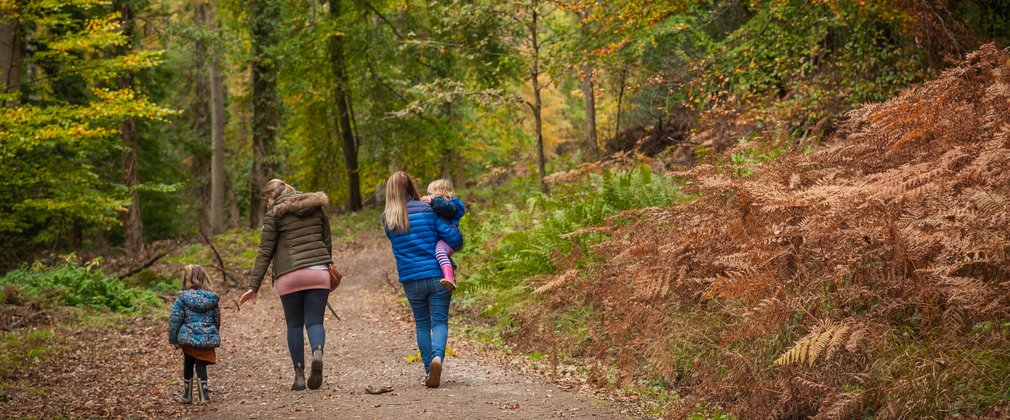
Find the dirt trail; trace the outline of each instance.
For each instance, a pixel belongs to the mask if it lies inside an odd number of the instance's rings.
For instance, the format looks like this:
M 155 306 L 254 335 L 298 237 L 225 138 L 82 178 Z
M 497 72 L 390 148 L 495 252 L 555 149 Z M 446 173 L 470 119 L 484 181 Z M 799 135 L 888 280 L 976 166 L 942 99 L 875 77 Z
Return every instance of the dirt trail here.
M 280 302 L 272 288 L 262 290 L 257 304 L 244 306 L 242 311 L 226 310 L 222 327 L 225 339 L 219 351 L 219 364 L 210 368 L 213 405 L 183 409 L 182 416 L 233 418 L 297 418 L 305 415 L 350 418 L 612 418 L 621 416 L 611 408 L 561 390 L 538 379 L 511 372 L 492 363 L 451 329 L 449 347 L 457 350 L 456 357 L 447 357 L 441 388 L 427 389 L 421 385 L 423 369 L 419 362 L 407 363 L 405 357 L 416 352 L 409 310 L 397 302 L 402 296 L 402 289 L 387 280 L 387 273 L 394 273 L 393 257 L 386 246 L 368 247 L 336 257 L 345 276 L 343 284 L 329 300 L 343 321 L 337 321 L 327 312 L 326 335 L 325 383 L 320 390 L 296 392 L 289 391 L 292 374 L 284 337 L 284 323 Z M 363 390 L 367 385 L 393 387 L 395 391 L 380 395 L 369 395 Z

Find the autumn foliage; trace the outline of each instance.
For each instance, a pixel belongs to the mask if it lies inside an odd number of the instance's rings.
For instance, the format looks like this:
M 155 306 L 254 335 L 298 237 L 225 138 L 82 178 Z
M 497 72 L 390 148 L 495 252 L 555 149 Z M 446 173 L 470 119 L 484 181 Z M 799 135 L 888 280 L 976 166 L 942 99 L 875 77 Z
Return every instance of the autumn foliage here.
M 987 44 L 932 82 L 907 89 L 894 99 L 853 110 L 826 144 L 812 153 L 792 152 L 744 178 L 716 166 L 700 166 L 684 174 L 702 197 L 687 204 L 637 211 L 634 224 L 614 226 L 611 239 L 594 248 L 607 261 L 591 269 L 573 268 L 545 282 L 551 286 L 539 293 L 551 307 L 535 317 L 548 318 L 572 305 L 590 305 L 602 314 L 585 341 L 567 343 L 569 352 L 599 358 L 593 374 L 599 379 L 616 373 L 618 380 L 663 377 L 681 398 L 668 409 L 675 417 L 701 406 L 719 407 L 742 416 L 848 418 L 875 415 L 886 418 L 913 415 L 998 410 L 1010 383 L 1010 210 L 1010 71 L 1008 52 Z

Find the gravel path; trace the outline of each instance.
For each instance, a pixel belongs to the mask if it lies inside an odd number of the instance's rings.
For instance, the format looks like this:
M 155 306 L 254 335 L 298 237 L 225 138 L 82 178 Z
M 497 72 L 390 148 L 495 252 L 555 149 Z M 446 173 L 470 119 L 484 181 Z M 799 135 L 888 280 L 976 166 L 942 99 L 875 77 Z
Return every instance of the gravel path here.
M 456 357 L 447 357 L 440 389 L 428 389 L 420 385 L 424 371 L 420 362 L 407 363 L 406 358 L 416 352 L 409 309 L 400 303 L 403 289 L 387 276 L 396 268 L 387 246 L 373 245 L 336 257 L 345 277 L 342 285 L 329 301 L 343 320 L 337 322 L 328 312 L 325 326 L 327 335 L 324 384 L 320 390 L 295 392 L 289 390 L 292 374 L 283 334 L 284 324 L 280 302 L 273 289 L 263 289 L 256 305 L 246 305 L 241 312 L 227 311 L 223 321 L 224 343 L 219 352 L 220 363 L 210 368 L 213 405 L 184 410 L 181 415 L 233 418 L 296 418 L 305 416 L 348 419 L 359 418 L 444 418 L 461 419 L 496 418 L 616 418 L 620 414 L 603 404 L 559 389 L 539 379 L 512 372 L 479 351 L 478 346 L 463 342 L 451 329 L 449 347 L 456 350 Z M 372 395 L 365 392 L 367 386 L 379 387 L 392 386 L 394 391 L 381 395 Z

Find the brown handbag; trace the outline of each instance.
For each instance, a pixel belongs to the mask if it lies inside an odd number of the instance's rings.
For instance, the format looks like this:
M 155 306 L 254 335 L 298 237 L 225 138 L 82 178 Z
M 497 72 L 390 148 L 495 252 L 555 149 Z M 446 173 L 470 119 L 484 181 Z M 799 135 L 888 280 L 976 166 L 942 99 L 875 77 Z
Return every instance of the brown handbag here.
M 330 264 L 327 266 L 330 277 L 330 292 L 332 293 L 340 284 L 342 277 L 341 273 L 338 272 L 334 264 Z

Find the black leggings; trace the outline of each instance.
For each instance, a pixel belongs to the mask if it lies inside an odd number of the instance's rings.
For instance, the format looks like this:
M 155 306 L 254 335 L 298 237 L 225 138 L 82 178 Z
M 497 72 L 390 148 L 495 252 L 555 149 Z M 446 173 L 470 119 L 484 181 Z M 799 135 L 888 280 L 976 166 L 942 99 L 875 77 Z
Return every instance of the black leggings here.
M 311 350 L 323 349 L 325 341 L 325 330 L 323 324 L 324 312 L 329 292 L 329 289 L 309 289 L 281 296 L 281 300 L 287 325 L 287 341 L 293 365 L 296 368 L 305 366 L 304 350 L 304 331 L 307 331 Z
M 185 379 L 189 380 L 193 378 L 194 366 L 197 375 L 200 380 L 207 381 L 207 368 L 208 362 L 201 360 L 199 360 L 187 354 L 184 357 L 184 369 L 183 374 Z

